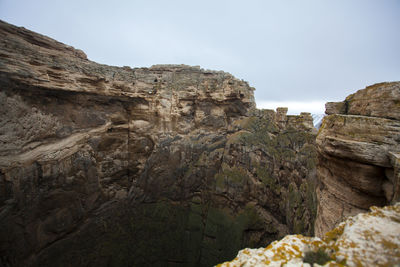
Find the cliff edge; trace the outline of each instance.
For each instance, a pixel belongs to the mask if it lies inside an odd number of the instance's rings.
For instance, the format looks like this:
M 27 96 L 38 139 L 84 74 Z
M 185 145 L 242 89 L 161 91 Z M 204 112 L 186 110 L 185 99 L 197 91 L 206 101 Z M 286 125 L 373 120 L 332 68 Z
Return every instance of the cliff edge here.
M 0 265 L 25 266 L 210 266 L 233 257 L 240 248 L 259 246 L 291 233 L 312 234 L 316 210 L 314 190 L 316 182 L 316 161 L 315 132 L 310 114 L 304 113 L 299 116 L 286 116 L 287 109 L 269 110 L 255 110 L 253 87 L 227 73 L 183 65 L 157 65 L 147 68 L 113 67 L 89 61 L 83 52 L 44 36 L 0 21 Z
M 318 205 L 318 212 L 315 229 L 317 235 L 321 235 L 342 221 L 345 217 L 366 211 L 373 205 L 381 206 L 400 201 L 400 82 L 391 82 L 372 85 L 349 96 L 342 102 L 331 102 L 326 104 L 326 111 L 328 115 L 324 119 L 317 137 L 318 161 L 317 169 L 319 184 L 317 191 Z
M 330 102 L 326 104 L 326 114 L 317 136 L 318 161 L 317 166 L 318 185 L 316 189 L 318 203 L 315 233 L 318 237 L 307 237 L 300 235 L 289 235 L 272 243 L 265 248 L 241 250 L 233 261 L 224 263 L 217 266 L 397 266 L 400 262 L 400 203 L 400 167 L 400 82 L 391 82 L 372 85 L 349 96 L 342 102 Z M 393 206 L 380 207 L 389 204 Z

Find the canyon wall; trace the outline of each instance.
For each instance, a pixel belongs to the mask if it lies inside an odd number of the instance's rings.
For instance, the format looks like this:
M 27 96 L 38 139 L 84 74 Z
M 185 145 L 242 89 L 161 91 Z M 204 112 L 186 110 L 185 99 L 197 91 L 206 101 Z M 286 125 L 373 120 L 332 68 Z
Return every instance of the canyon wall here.
M 317 169 L 319 181 L 317 192 L 318 203 L 318 213 L 315 228 L 316 234 L 320 236 L 325 232 L 331 229 L 348 216 L 367 211 L 373 205 L 381 206 L 400 201 L 400 82 L 392 82 L 372 85 L 349 96 L 342 102 L 330 102 L 326 104 L 326 115 L 317 136 L 318 159 L 318 165 Z
M 326 114 L 317 136 L 317 147 L 318 155 L 317 172 L 318 184 L 316 190 L 318 203 L 315 233 L 318 237 L 311 237 L 300 235 L 287 235 L 282 240 L 277 240 L 262 248 L 241 250 L 232 261 L 219 264 L 218 266 L 308 266 L 315 264 L 319 266 L 398 266 L 400 259 L 400 116 L 400 82 L 392 82 L 372 85 L 349 96 L 342 102 L 330 102 L 326 104 Z M 388 204 L 393 204 L 382 208 L 378 207 Z
M 316 163 L 315 132 L 310 114 L 304 113 L 299 116 L 287 116 L 284 107 L 276 111 L 255 109 L 253 90 L 247 83 L 221 71 L 211 71 L 183 65 L 158 65 L 147 68 L 113 67 L 90 62 L 83 52 L 31 31 L 0 21 L 0 266 L 209 266 L 232 258 L 240 248 L 264 245 L 289 233 L 312 234 L 316 208 L 314 189 L 316 182 Z

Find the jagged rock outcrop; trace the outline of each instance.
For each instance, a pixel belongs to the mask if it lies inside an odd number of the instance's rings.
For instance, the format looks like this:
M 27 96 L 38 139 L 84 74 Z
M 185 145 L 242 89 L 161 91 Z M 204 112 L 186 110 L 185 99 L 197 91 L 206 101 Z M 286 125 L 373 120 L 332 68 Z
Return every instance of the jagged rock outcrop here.
M 400 171 L 399 167 L 400 149 L 400 82 L 374 84 L 349 96 L 342 102 L 326 104 L 326 111 L 329 115 L 325 117 L 317 137 L 318 155 L 319 160 L 318 167 L 318 176 L 320 183 L 317 191 L 318 199 L 318 213 L 316 223 L 316 234 L 320 235 L 336 225 L 346 217 L 366 210 L 373 205 L 381 206 L 390 203 L 400 201 Z
M 0 22 L 0 265 L 26 266 L 208 266 L 232 258 L 240 248 L 265 244 L 292 232 L 312 234 L 316 209 L 314 190 L 316 158 L 315 135 L 310 114 L 304 113 L 299 116 L 286 116 L 286 110 L 255 110 L 253 87 L 225 72 L 210 71 L 183 65 L 162 65 L 146 68 L 112 67 L 89 61 L 83 52 L 31 31 Z
M 334 229 L 324 235 L 322 239 L 315 237 L 307 237 L 300 235 L 289 235 L 281 240 L 275 241 L 265 248 L 241 250 L 233 261 L 217 265 L 221 267 L 228 266 L 233 267 L 238 266 L 242 267 L 261 266 L 375 266 L 397 266 L 400 262 L 400 203 L 382 208 L 375 207 L 371 207 L 371 212 L 358 214 L 357 216 L 351 217 Z

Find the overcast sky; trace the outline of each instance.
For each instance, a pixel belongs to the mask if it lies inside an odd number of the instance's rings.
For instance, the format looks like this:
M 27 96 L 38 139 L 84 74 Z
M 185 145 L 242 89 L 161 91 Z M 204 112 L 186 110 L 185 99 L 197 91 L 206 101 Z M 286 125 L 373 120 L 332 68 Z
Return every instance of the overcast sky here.
M 327 101 L 341 101 L 349 94 L 377 82 L 400 80 L 400 0 L 257 0 L 204 0 L 200 1 L 180 0 L 144 0 L 140 1 L 96 0 L 91 1 L 79 0 L 60 1 L 54 0 L 0 0 L 0 18 L 5 21 L 38 32 L 85 51 L 90 60 L 109 65 L 140 67 L 148 67 L 154 64 L 178 64 L 199 65 L 204 69 L 224 70 L 250 83 L 256 90 L 255 94 L 258 107 L 289 106 L 289 112 L 296 113 L 301 110 L 316 113 L 324 113 L 323 104 Z

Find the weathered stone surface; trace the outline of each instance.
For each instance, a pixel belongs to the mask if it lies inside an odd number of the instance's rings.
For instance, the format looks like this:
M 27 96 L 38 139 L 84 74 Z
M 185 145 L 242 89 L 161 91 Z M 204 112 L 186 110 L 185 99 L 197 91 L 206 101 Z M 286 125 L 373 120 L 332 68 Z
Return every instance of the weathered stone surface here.
M 270 110 L 255 110 L 253 87 L 229 74 L 182 65 L 158 65 L 147 68 L 112 67 L 89 61 L 83 52 L 22 28 L 0 22 L 0 264 L 16 266 L 208 266 L 231 258 L 240 248 L 260 246 L 292 232 L 311 234 L 316 211 L 316 201 L 314 192 L 316 169 L 315 131 L 310 123 L 311 115 L 291 116 Z
M 392 165 L 394 170 L 388 169 L 387 168 L 385 174 L 389 181 L 385 184 L 383 185 L 387 185 L 382 189 L 384 189 L 384 193 L 388 195 L 388 196 L 392 196 L 392 200 L 396 200 L 395 201 L 400 199 L 400 153 L 396 153 L 390 152 L 390 156 Z
M 325 113 L 329 115 L 334 114 L 345 114 L 346 112 L 346 103 L 344 102 L 327 102 L 325 105 Z
M 381 83 L 366 87 L 365 89 L 357 91 L 357 92 L 347 97 L 345 101 L 347 104 L 347 109 L 346 113 L 350 115 L 359 115 L 375 117 L 387 118 L 391 119 L 400 120 L 400 82 L 389 82 L 385 83 Z
M 239 266 L 243 267 L 258 266 L 314 266 L 318 264 L 317 266 L 397 266 L 400 261 L 400 204 L 398 203 L 393 206 L 388 206 L 383 208 L 371 207 L 371 212 L 367 213 L 363 213 L 348 219 L 330 232 L 326 233 L 322 239 L 315 237 L 307 237 L 300 235 L 289 235 L 279 241 L 275 241 L 265 248 L 241 250 L 233 261 L 224 263 L 217 266 Z
M 364 89 L 359 90 L 355 93 L 350 95 L 342 102 L 330 102 L 326 103 L 326 114 L 340 114 L 357 115 L 393 119 L 400 120 L 400 82 L 383 82 L 385 83 L 380 83 L 369 86 Z
M 317 137 L 317 146 L 319 158 L 318 169 L 319 186 L 317 190 L 318 200 L 318 214 L 315 227 L 317 235 L 320 235 L 340 222 L 347 216 L 356 214 L 363 210 L 367 210 L 372 205 L 383 205 L 399 201 L 399 195 L 398 168 L 393 157 L 400 152 L 400 121 L 397 115 L 400 111 L 400 106 L 396 104 L 399 98 L 400 82 L 392 82 L 370 86 L 351 95 L 343 102 L 344 108 L 340 105 L 327 104 L 327 109 L 326 113 L 331 115 L 325 117 Z

